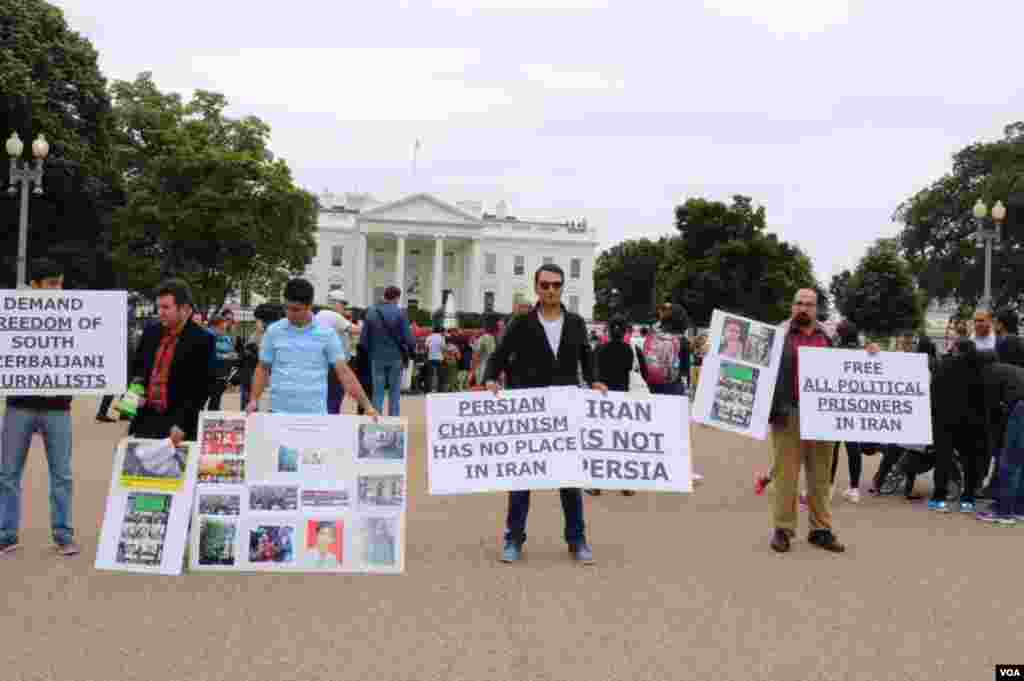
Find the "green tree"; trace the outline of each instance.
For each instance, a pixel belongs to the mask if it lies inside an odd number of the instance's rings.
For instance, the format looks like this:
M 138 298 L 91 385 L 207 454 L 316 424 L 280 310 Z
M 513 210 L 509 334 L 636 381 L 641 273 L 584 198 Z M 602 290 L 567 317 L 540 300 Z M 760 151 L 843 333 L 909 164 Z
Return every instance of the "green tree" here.
M 924 297 L 918 289 L 910 266 L 900 255 L 898 241 L 890 239 L 879 239 L 867 252 L 853 272 L 845 271 L 834 277 L 831 286 L 840 313 L 867 333 L 879 336 L 890 336 L 919 329 L 924 321 Z
M 708 325 L 713 309 L 722 309 L 769 322 L 778 322 L 788 317 L 793 294 L 801 287 L 821 288 L 815 280 L 810 259 L 802 250 L 765 231 L 765 209 L 754 207 L 749 197 L 736 195 L 730 204 L 692 197 L 676 209 L 676 225 L 681 237 L 668 240 L 658 275 L 658 290 L 669 292 L 672 300 L 684 306 L 698 325 Z
M 119 180 L 112 163 L 111 128 L 111 105 L 105 82 L 97 63 L 97 54 L 90 42 L 68 27 L 61 9 L 41 0 L 0 0 L 0 134 L 4 142 L 12 131 L 18 132 L 26 147 L 25 158 L 31 158 L 30 143 L 40 132 L 46 136 L 52 149 L 45 165 L 44 194 L 30 197 L 28 254 L 30 259 L 44 254 L 61 262 L 65 267 L 67 287 L 108 287 L 114 283 L 109 261 L 111 216 L 114 206 L 120 201 Z M 0 286 L 13 286 L 17 248 L 19 201 L 0 200 Z
M 594 287 L 596 294 L 594 317 L 599 320 L 607 320 L 613 312 L 626 314 L 630 321 L 642 321 L 652 319 L 654 312 L 658 267 L 664 255 L 668 239 L 664 237 L 656 241 L 645 239 L 623 241 L 601 253 L 597 258 L 594 271 Z M 611 292 L 618 290 L 618 297 Z
M 113 84 L 118 166 L 125 175 L 127 204 L 116 212 L 114 256 L 131 289 L 150 290 L 162 277 L 179 276 L 190 282 L 200 309 L 218 308 L 230 293 L 245 288 L 266 295 L 275 293 L 284 272 L 300 273 L 314 256 L 317 204 L 313 195 L 295 186 L 288 165 L 268 152 L 269 126 L 254 116 L 234 120 L 224 114 L 228 100 L 221 94 L 198 90 L 187 104 L 176 94 L 162 93 L 147 72 L 133 82 L 119 81 Z
M 998 305 L 1021 302 L 1020 293 L 1024 288 L 1024 147 L 1024 121 L 1005 126 L 1003 138 L 994 142 L 978 142 L 963 148 L 954 155 L 952 170 L 906 200 L 897 208 L 894 218 L 903 224 L 899 237 L 902 253 L 909 263 L 921 288 L 929 299 L 953 299 L 973 305 L 982 295 L 984 255 L 971 236 L 978 226 L 971 209 L 979 197 L 991 206 L 998 198 L 1007 206 L 1007 218 L 1003 227 L 1003 243 L 995 249 L 993 261 L 993 298 Z

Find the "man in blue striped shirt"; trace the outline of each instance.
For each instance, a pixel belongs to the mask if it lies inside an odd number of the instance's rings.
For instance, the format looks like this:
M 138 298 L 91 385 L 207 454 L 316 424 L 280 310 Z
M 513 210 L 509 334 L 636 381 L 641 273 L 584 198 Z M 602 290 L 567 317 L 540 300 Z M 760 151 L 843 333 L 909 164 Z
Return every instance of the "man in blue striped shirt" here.
M 264 335 L 254 376 L 251 397 L 247 412 L 254 413 L 271 374 L 271 411 L 277 413 L 327 415 L 327 371 L 332 368 L 345 389 L 364 409 L 367 415 L 374 417 L 378 415 L 347 363 L 348 357 L 337 334 L 333 331 L 314 323 L 312 309 L 314 290 L 311 283 L 303 279 L 293 279 L 286 284 L 284 291 L 286 317 L 271 325 Z

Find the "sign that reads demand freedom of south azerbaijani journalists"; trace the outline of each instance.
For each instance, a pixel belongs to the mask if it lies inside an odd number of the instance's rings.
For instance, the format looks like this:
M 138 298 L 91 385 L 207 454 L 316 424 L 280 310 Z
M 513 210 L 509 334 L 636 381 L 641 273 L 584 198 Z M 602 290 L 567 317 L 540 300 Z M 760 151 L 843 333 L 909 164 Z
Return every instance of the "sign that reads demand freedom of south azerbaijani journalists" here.
M 453 494 L 582 486 L 585 479 L 579 456 L 579 430 L 582 402 L 570 398 L 569 393 L 576 388 L 549 388 L 505 391 L 496 397 L 486 392 L 429 395 L 427 401 L 428 456 L 431 494 Z
M 916 445 L 929 445 L 933 440 L 930 401 L 930 380 L 926 354 L 888 352 L 869 355 L 866 351 L 810 348 L 800 348 L 799 353 L 800 409 L 801 438 L 813 440 L 834 440 Z
M 73 291 L 27 289 L 23 290 L 0 290 L 0 394 L 37 395 L 107 394 L 123 392 L 126 388 L 127 297 L 125 291 Z

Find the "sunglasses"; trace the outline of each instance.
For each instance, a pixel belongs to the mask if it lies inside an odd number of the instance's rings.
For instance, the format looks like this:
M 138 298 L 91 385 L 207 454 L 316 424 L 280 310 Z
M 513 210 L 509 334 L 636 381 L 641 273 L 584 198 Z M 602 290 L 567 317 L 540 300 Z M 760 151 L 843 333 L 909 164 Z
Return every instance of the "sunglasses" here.
M 542 281 L 538 283 L 541 290 L 547 290 L 552 289 L 557 290 L 561 289 L 563 285 L 561 281 L 554 282 L 548 281 Z

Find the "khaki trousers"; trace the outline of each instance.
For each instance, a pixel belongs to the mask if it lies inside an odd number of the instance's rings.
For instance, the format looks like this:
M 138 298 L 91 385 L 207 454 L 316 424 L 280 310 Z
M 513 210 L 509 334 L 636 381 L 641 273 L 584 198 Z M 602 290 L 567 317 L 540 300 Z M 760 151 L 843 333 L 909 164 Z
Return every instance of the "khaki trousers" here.
M 773 485 L 772 512 L 774 528 L 787 530 L 794 534 L 797 527 L 800 469 L 804 465 L 807 487 L 810 529 L 832 529 L 831 502 L 831 484 L 832 442 L 806 441 L 800 439 L 800 424 L 798 414 L 792 414 L 784 425 L 772 425 L 771 429 Z

